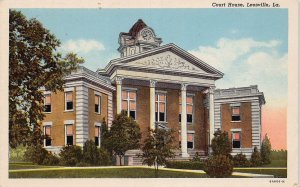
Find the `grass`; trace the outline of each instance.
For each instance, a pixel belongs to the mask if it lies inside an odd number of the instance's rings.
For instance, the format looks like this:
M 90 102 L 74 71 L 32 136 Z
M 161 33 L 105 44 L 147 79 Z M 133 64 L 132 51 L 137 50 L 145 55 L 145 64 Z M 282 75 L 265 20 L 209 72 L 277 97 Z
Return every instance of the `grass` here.
M 262 166 L 265 167 L 287 167 L 287 160 L 272 160 L 270 164 Z
M 33 164 L 29 162 L 16 162 L 14 163 L 10 163 L 9 166 L 9 170 L 24 169 L 31 169 L 46 168 L 51 168 L 55 167 L 56 168 L 60 166 L 49 166 L 39 165 Z
M 102 168 L 100 169 L 63 169 L 59 170 L 31 171 L 17 171 L 9 172 L 9 177 L 12 178 L 155 178 L 154 170 L 149 168 Z M 159 177 L 162 178 L 206 178 L 209 177 L 205 174 L 186 172 L 171 171 L 159 170 Z
M 283 168 L 279 169 L 280 168 L 276 169 L 272 168 L 268 169 L 268 168 L 259 169 L 251 168 L 253 169 L 242 168 L 244 169 L 240 168 L 236 168 L 235 167 L 234 172 L 253 173 L 258 174 L 267 174 L 274 175 L 274 178 L 287 178 L 287 169 Z

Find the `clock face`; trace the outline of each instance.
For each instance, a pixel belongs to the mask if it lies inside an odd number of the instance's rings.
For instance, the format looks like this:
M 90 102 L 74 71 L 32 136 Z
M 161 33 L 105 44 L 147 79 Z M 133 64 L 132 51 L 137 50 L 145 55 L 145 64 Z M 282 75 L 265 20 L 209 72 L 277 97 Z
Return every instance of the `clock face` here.
M 141 33 L 141 34 L 143 38 L 143 39 L 148 40 L 150 40 L 152 37 L 152 32 L 150 30 L 146 30 Z

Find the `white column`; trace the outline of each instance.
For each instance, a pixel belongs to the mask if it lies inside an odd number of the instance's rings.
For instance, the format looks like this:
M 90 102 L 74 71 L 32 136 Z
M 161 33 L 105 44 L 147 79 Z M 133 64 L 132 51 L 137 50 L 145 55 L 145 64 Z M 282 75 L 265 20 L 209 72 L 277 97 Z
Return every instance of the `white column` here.
M 210 133 L 209 137 L 210 135 L 210 144 L 211 146 L 211 142 L 214 136 L 214 119 L 215 121 L 214 112 L 214 91 L 215 87 L 210 87 L 209 90 L 209 120 L 210 128 L 209 128 Z
M 123 77 L 116 77 L 116 102 L 117 110 L 117 114 L 120 114 L 122 109 L 122 84 Z
M 187 152 L 187 121 L 186 104 L 186 90 L 187 84 L 182 84 L 181 87 L 181 153 L 182 157 L 189 157 L 189 154 Z
M 155 88 L 157 81 L 154 80 L 150 80 L 150 129 L 153 130 L 155 129 Z

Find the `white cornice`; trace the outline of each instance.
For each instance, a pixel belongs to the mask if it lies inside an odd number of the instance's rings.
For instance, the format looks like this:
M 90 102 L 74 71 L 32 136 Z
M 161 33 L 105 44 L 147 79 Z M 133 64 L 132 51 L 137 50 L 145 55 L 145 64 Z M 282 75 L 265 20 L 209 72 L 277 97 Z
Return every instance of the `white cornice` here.
M 115 90 L 115 87 L 111 85 L 109 78 L 106 78 L 82 66 L 80 66 L 78 70 L 69 75 L 64 78 L 64 80 L 69 82 L 76 81 L 79 79 L 84 78 L 93 83 L 100 85 L 105 88 L 109 89 L 110 90 Z

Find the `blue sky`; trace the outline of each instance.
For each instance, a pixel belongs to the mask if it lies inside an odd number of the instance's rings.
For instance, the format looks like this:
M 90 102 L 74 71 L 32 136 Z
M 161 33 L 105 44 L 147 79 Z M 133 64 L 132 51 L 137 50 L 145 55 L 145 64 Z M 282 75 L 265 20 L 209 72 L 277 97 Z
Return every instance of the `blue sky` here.
M 85 66 L 94 71 L 99 68 L 103 68 L 111 59 L 119 57 L 117 50 L 118 46 L 118 37 L 120 32 L 128 32 L 132 25 L 139 19 L 143 19 L 146 24 L 154 29 L 157 36 L 162 38 L 163 44 L 174 43 L 184 49 L 218 69 L 226 74 L 224 78 L 216 82 L 217 88 L 224 88 L 242 86 L 247 86 L 257 84 L 260 90 L 264 92 L 268 104 L 278 106 L 286 105 L 287 97 L 287 63 L 288 15 L 287 9 L 204 9 L 200 9 L 19 9 L 29 18 L 37 18 L 48 29 L 60 39 L 62 43 L 61 52 L 68 52 L 72 51 L 77 53 L 86 60 Z

